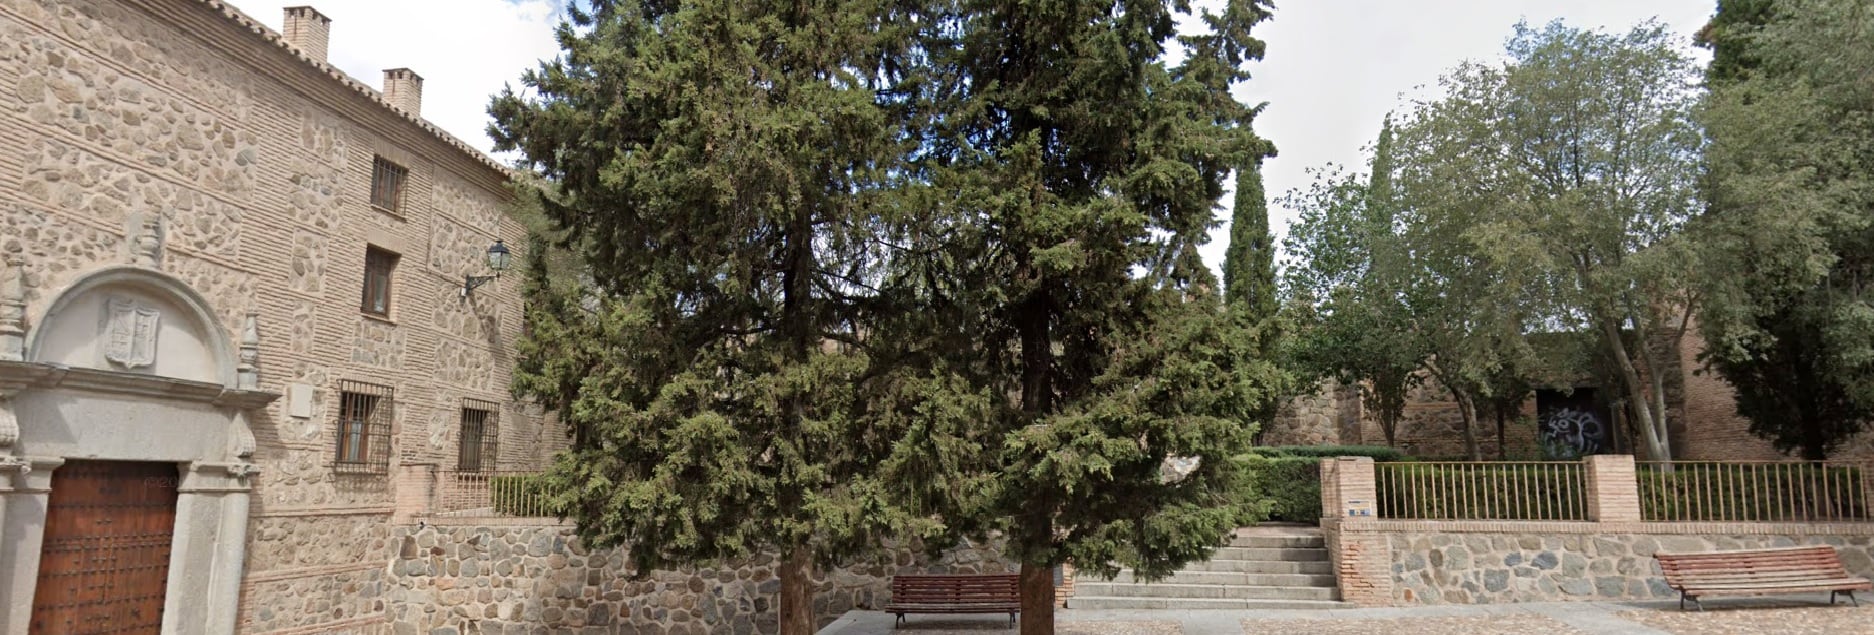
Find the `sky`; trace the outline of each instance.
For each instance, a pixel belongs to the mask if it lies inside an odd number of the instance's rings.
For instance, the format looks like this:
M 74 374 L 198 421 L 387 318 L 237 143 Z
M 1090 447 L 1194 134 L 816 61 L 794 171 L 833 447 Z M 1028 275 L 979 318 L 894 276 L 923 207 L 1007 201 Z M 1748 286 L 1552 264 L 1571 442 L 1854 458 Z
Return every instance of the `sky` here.
M 1236 91 L 1244 102 L 1269 104 L 1256 123 L 1258 133 L 1276 143 L 1279 155 L 1264 164 L 1265 189 L 1270 198 L 1271 227 L 1280 239 L 1295 214 L 1275 203 L 1283 193 L 1309 185 L 1305 169 L 1331 163 L 1357 169 L 1365 164 L 1362 149 L 1376 139 L 1382 118 L 1412 97 L 1427 97 L 1441 74 L 1465 60 L 1497 60 L 1514 24 L 1523 19 L 1535 25 L 1558 19 L 1572 26 L 1623 31 L 1646 19 L 1659 19 L 1690 46 L 1690 36 L 1711 16 L 1715 0 L 1276 0 L 1275 17 L 1254 32 L 1268 44 L 1266 59 L 1251 66 L 1252 79 Z M 558 51 L 552 36 L 556 0 L 231 0 L 232 5 L 278 31 L 284 6 L 310 4 L 332 19 L 329 62 L 363 82 L 381 88 L 382 69 L 408 67 L 424 78 L 423 116 L 473 146 L 490 151 L 485 110 L 489 97 Z M 1227 244 L 1230 195 L 1226 194 L 1217 213 L 1221 223 L 1203 251 L 1207 263 L 1219 267 Z

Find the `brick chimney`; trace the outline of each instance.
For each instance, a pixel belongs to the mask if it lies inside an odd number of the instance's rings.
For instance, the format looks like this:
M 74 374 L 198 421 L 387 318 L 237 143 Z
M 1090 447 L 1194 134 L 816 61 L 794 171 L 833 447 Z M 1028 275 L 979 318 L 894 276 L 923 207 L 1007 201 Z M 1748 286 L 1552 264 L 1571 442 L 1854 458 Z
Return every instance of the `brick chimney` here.
M 310 6 L 295 6 L 284 8 L 283 35 L 287 42 L 315 61 L 323 63 L 327 61 L 328 43 L 331 19 Z
M 412 115 L 420 115 L 421 96 L 423 79 L 408 68 L 398 68 L 384 70 L 383 97 L 388 103 Z

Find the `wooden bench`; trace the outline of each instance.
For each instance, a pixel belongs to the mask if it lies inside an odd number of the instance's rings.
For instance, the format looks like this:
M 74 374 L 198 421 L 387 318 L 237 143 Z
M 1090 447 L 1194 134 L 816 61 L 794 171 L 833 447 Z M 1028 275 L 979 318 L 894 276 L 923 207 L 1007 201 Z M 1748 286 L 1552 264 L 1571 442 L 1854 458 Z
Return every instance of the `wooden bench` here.
M 1709 595 L 1756 595 L 1820 591 L 1831 591 L 1830 603 L 1834 604 L 1840 595 L 1845 595 L 1858 607 L 1858 601 L 1853 594 L 1855 590 L 1874 590 L 1874 581 L 1848 574 L 1832 545 L 1674 554 L 1656 553 L 1668 586 L 1681 592 L 1680 609 L 1684 610 L 1686 600 L 1690 600 L 1702 611 L 1701 597 Z
M 896 615 L 895 625 L 904 624 L 906 613 L 946 613 L 951 614 L 1008 612 L 1013 627 L 1020 608 L 1019 574 L 982 574 L 978 575 L 895 575 L 890 582 L 891 602 L 884 610 Z

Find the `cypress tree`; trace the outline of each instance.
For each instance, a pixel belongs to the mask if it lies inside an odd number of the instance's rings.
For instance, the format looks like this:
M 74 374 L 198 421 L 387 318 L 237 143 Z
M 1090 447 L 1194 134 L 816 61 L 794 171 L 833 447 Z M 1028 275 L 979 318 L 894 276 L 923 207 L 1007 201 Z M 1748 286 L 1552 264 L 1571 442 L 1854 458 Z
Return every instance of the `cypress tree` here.
M 1274 264 L 1274 240 L 1270 232 L 1267 205 L 1260 169 L 1260 161 L 1256 161 L 1239 170 L 1237 174 L 1231 233 L 1224 266 L 1226 301 L 1244 306 L 1254 319 L 1263 320 L 1272 317 L 1278 308 Z
M 893 339 L 929 360 L 906 380 L 923 399 L 890 471 L 917 485 L 918 505 L 955 532 L 1007 531 L 1009 554 L 1021 561 L 1023 634 L 1053 632 L 1053 567 L 1070 560 L 1084 573 L 1114 575 L 1123 564 L 1149 580 L 1209 554 L 1243 517 L 1233 456 L 1248 444 L 1248 430 L 1239 423 L 1268 401 L 1278 371 L 1261 358 L 1251 328 L 1222 309 L 1215 279 L 1198 255 L 1230 171 L 1272 151 L 1249 127 L 1256 109 L 1235 101 L 1229 89 L 1247 77 L 1241 66 L 1264 52 L 1249 30 L 1270 15 L 1263 0 L 1232 0 L 1202 21 L 1208 32 L 1180 37 L 1187 55 L 1174 67 L 1166 57 L 1181 2 L 1116 3 L 1090 0 L 1032 3 L 960 0 L 935 19 L 926 44 L 931 72 L 918 168 L 936 200 L 908 242 L 926 256 L 903 279 L 921 315 Z
M 847 0 L 813 4 L 734 0 L 636 3 L 599 0 L 572 8 L 558 35 L 563 55 L 524 76 L 529 93 L 504 92 L 491 104 L 497 150 L 514 150 L 557 188 L 543 206 L 581 255 L 590 286 L 561 293 L 536 283 L 534 326 L 524 344 L 516 391 L 562 406 L 559 415 L 583 437 L 548 471 L 556 499 L 591 546 L 625 546 L 636 571 L 712 562 L 765 550 L 780 552 L 780 632 L 801 635 L 813 631 L 811 570 L 859 552 L 899 525 L 877 471 L 897 434 L 871 422 L 865 413 L 874 289 L 884 262 L 877 239 L 893 206 L 888 181 L 905 149 L 886 70 L 898 65 L 906 37 L 888 25 L 908 23 L 887 3 Z

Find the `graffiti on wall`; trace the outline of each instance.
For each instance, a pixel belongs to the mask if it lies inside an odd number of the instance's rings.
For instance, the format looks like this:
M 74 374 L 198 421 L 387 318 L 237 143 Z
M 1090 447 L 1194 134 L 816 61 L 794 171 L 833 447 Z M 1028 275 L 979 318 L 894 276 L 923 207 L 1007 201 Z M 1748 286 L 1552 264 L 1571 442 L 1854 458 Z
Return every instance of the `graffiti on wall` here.
M 1610 451 L 1608 419 L 1594 395 L 1594 389 L 1584 388 L 1567 393 L 1545 390 L 1537 391 L 1538 438 L 1547 459 L 1569 459 Z

